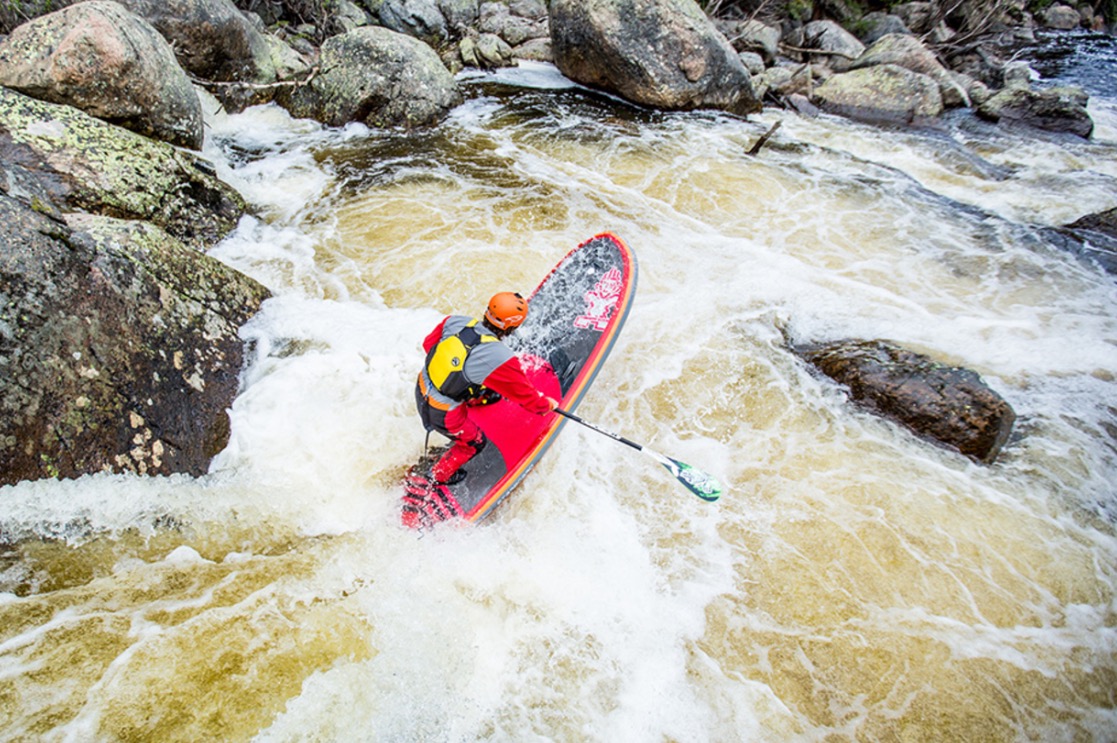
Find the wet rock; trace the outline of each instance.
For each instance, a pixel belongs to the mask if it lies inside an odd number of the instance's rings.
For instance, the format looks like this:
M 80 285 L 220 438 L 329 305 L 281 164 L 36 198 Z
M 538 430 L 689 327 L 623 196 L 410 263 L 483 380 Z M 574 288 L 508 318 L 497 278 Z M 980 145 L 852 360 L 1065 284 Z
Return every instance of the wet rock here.
M 0 446 L 0 484 L 49 477 L 68 478 L 101 471 L 203 475 L 211 458 L 228 443 L 229 425 L 226 412 L 236 393 L 243 352 L 237 329 L 254 314 L 268 293 L 259 284 L 186 246 L 152 224 L 74 213 L 67 224 L 0 192 L 0 218 L 6 226 L 0 237 Z
M 1066 226 L 1071 229 L 1088 230 L 1105 234 L 1112 238 L 1117 239 L 1117 207 L 1085 216 Z
M 332 37 L 323 44 L 319 60 L 320 73 L 308 84 L 280 93 L 276 99 L 296 117 L 311 118 L 331 126 L 341 126 L 353 120 L 375 127 L 416 127 L 434 124 L 463 99 L 454 78 L 433 50 L 415 38 L 380 27 L 370 26 Z
M 33 99 L 0 86 L 0 177 L 11 183 L 35 184 L 36 193 L 65 212 L 80 210 L 120 218 L 146 220 L 160 226 L 187 244 L 203 250 L 214 244 L 234 228 L 246 206 L 237 192 L 204 170 L 204 164 L 197 157 L 165 143 L 152 140 L 100 120 L 71 107 Z
M 1095 263 L 1108 273 L 1117 275 L 1117 207 L 1102 212 L 1086 215 L 1065 226 L 1051 230 L 1051 241 L 1059 247 Z
M 19 26 L 0 47 L 0 84 L 39 99 L 75 107 L 101 119 L 153 138 L 194 149 L 201 149 L 204 135 L 201 105 L 190 81 L 176 60 L 173 50 L 155 28 L 117 3 L 94 0 L 59 10 Z
M 909 351 L 888 342 L 850 340 L 798 350 L 806 359 L 829 377 L 846 386 L 852 399 L 865 408 L 902 424 L 918 435 L 958 451 L 977 462 L 992 463 L 1008 439 L 1016 417 L 1012 407 L 971 370 L 939 364 L 927 356 Z
M 753 91 L 750 76 L 732 48 L 693 0 L 633 0 L 621 3 L 614 0 L 552 0 L 550 26 L 555 63 L 563 74 L 577 82 L 612 92 L 641 105 L 670 110 L 719 109 L 742 115 L 761 110 Z
M 1081 89 L 1066 87 L 1037 90 L 1021 86 L 1010 86 L 999 91 L 978 107 L 977 112 L 981 117 L 994 122 L 1028 126 L 1048 131 L 1069 133 L 1084 138 L 1090 138 L 1095 124 L 1087 111 L 1088 97 Z
M 824 111 L 868 123 L 886 125 L 928 125 L 941 115 L 943 107 L 939 84 L 928 76 L 891 64 L 885 64 L 854 70 L 833 76 L 813 91 L 811 101 Z

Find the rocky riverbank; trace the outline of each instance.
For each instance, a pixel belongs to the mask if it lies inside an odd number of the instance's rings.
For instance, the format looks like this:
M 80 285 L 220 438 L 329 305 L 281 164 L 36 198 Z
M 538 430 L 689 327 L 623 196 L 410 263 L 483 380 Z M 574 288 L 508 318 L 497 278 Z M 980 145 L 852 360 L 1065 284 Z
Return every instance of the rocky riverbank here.
M 268 296 L 268 290 L 204 254 L 234 227 L 247 206 L 197 153 L 204 136 L 199 89 L 212 92 L 230 111 L 269 101 L 333 127 L 356 121 L 378 128 L 435 126 L 463 97 L 454 73 L 466 67 L 494 68 L 526 59 L 551 61 L 569 78 L 645 107 L 666 110 L 718 109 L 744 117 L 766 106 L 833 113 L 887 126 L 932 126 L 947 110 L 965 108 L 986 119 L 1072 137 L 1089 137 L 1093 128 L 1082 91 L 1035 88 L 1026 66 L 1007 62 L 1010 45 L 1026 42 L 1037 21 L 1016 5 L 997 16 L 943 14 L 934 3 L 909 3 L 861 16 L 835 4 L 827 18 L 797 20 L 786 6 L 749 14 L 739 5 L 727 6 L 712 20 L 693 0 L 509 0 L 375 0 L 361 4 L 198 0 L 59 3 L 0 3 L 0 148 L 0 205 L 11 227 L 0 241 L 0 484 L 41 477 L 72 477 L 101 470 L 201 474 L 229 437 L 226 409 L 235 395 L 244 350 L 236 332 Z M 1057 5 L 1040 22 L 1091 27 L 1098 19 Z M 1112 218 L 1087 220 L 1063 233 L 1073 242 L 1086 230 L 1109 234 Z M 1002 426 L 988 449 L 970 455 L 989 462 L 1008 435 Z

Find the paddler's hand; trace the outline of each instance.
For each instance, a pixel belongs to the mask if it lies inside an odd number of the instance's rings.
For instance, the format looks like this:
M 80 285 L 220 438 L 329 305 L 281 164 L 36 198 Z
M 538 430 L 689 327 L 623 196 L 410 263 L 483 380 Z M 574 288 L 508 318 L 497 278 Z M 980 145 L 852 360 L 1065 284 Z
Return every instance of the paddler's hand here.
M 547 406 L 546 410 L 542 410 L 537 413 L 540 415 L 545 415 L 554 411 L 559 405 L 558 401 L 549 396 L 543 395 L 543 398 Z

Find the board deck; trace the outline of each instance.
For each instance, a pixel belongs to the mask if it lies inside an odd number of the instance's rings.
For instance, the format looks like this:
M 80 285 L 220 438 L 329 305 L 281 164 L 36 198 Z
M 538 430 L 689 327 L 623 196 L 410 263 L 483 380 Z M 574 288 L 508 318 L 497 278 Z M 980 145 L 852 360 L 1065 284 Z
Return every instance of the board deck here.
M 559 401 L 561 408 L 572 412 L 582 399 L 611 350 L 628 315 L 636 289 L 637 269 L 634 254 L 620 238 L 608 232 L 593 237 L 568 253 L 543 280 L 529 298 L 529 316 L 522 326 L 505 341 L 519 357 L 527 375 L 540 390 Z M 465 464 L 466 478 L 452 485 L 436 485 L 428 479 L 429 466 L 446 448 L 432 450 L 405 475 L 401 517 L 405 526 L 421 528 L 454 518 L 475 522 L 485 518 L 521 482 L 554 440 L 567 419 L 552 413 L 540 417 L 509 401 L 503 400 L 489 405 L 469 407 L 468 415 L 483 431 L 488 441 L 484 449 Z

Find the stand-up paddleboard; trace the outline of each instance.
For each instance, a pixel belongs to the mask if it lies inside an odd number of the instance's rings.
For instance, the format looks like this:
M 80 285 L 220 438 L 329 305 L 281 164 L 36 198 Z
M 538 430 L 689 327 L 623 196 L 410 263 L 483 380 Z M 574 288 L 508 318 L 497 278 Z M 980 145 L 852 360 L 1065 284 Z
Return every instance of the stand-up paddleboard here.
M 529 318 L 505 341 L 520 358 L 522 366 L 537 388 L 556 399 L 567 412 L 575 409 L 604 362 L 626 320 L 636 288 L 637 270 L 634 254 L 622 240 L 606 232 L 587 241 L 568 253 L 529 297 Z M 567 419 L 555 414 L 536 415 L 509 401 L 502 400 L 488 405 L 470 406 L 468 416 L 483 430 L 488 444 L 463 466 L 465 478 L 452 485 L 436 485 L 429 480 L 429 467 L 446 449 L 434 450 L 411 468 L 405 478 L 401 512 L 404 525 L 416 528 L 455 518 L 476 522 L 484 518 L 513 490 L 543 455 Z

